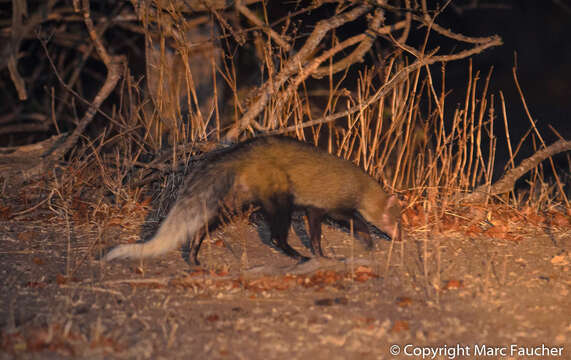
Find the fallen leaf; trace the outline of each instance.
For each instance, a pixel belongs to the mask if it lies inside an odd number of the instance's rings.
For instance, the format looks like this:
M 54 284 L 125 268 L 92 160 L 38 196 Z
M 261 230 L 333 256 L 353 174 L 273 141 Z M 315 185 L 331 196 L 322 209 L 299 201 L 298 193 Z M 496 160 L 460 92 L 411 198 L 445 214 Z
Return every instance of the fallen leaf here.
M 411 298 L 407 297 L 397 297 L 396 301 L 396 305 L 403 308 L 412 305 L 413 302 Z
M 223 240 L 220 239 L 216 241 L 215 240 L 214 244 L 216 247 L 223 248 L 225 247 L 225 244 Z
M 219 320 L 219 316 L 216 314 L 211 314 L 206 317 L 206 320 L 210 322 L 215 322 Z
M 554 265 L 559 266 L 565 266 L 569 264 L 567 257 L 565 254 L 561 254 L 556 256 L 551 259 L 551 263 Z
M 391 330 L 391 332 L 399 332 L 409 330 L 409 326 L 407 321 L 401 320 L 396 320 Z
M 445 290 L 454 290 L 459 289 L 464 287 L 463 282 L 462 280 L 448 280 L 445 286 L 444 287 Z

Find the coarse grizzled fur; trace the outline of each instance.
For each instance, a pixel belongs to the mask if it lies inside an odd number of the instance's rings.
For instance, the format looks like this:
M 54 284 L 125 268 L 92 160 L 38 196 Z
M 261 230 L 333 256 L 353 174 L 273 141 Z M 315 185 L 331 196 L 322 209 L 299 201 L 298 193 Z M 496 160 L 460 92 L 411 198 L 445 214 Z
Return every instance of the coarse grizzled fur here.
M 301 207 L 307 210 L 312 253 L 323 257 L 321 245 L 321 222 L 326 215 L 336 218 L 353 218 L 356 229 L 372 247 L 367 222 L 396 240 L 400 238 L 400 205 L 396 196 L 386 194 L 374 179 L 350 162 L 336 157 L 315 147 L 289 138 L 279 137 L 262 137 L 248 141 L 206 157 L 187 177 L 174 204 L 153 238 L 145 243 L 118 245 L 103 258 L 108 261 L 118 258 L 142 258 L 160 255 L 178 247 L 188 239 L 192 245 L 190 249 L 194 262 L 198 264 L 198 253 L 202 239 L 201 235 L 206 227 L 216 219 L 222 204 L 229 203 L 238 206 L 254 202 L 260 205 L 270 226 L 272 239 L 286 254 L 299 260 L 307 260 L 286 242 L 294 207 Z

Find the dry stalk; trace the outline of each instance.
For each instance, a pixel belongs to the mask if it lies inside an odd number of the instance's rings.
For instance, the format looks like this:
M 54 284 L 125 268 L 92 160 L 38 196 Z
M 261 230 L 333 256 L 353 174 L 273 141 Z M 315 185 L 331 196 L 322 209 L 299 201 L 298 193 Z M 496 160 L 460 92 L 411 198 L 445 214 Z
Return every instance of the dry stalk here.
M 79 5 L 79 0 L 74 0 L 74 7 L 77 12 L 81 12 L 90 37 L 98 54 L 103 61 L 108 71 L 105 81 L 93 100 L 88 109 L 70 136 L 49 155 L 50 163 L 59 160 L 75 144 L 87 126 L 91 121 L 100 106 L 115 88 L 118 81 L 121 76 L 121 70 L 125 59 L 121 56 L 110 56 L 107 52 L 96 31 L 90 16 L 89 5 L 89 0 L 83 0 L 81 9 Z M 66 86 L 65 82 L 60 78 L 62 85 Z
M 315 50 L 327 32 L 359 17 L 371 8 L 369 5 L 361 5 L 356 7 L 352 10 L 338 15 L 331 18 L 326 21 L 320 21 L 315 28 L 306 41 L 303 47 L 289 60 L 284 65 L 281 71 L 274 77 L 272 82 L 266 82 L 262 87 L 259 92 L 257 101 L 252 105 L 239 121 L 237 125 L 228 132 L 225 137 L 228 140 L 236 139 L 243 130 L 252 125 L 256 126 L 254 119 L 264 108 L 270 99 L 271 95 L 275 94 L 280 87 L 294 74 L 298 72 L 300 64 L 305 64 L 307 60 Z
M 516 67 L 513 67 L 512 69 L 514 81 L 518 90 L 519 94 L 527 116 L 529 120 L 534 131 L 541 142 L 543 148 L 546 148 L 546 145 L 535 125 L 535 122 L 532 117 L 529 110 L 518 80 Z M 558 175 L 557 174 L 557 170 L 550 154 L 549 159 L 558 188 L 561 196 L 565 203 L 567 208 L 571 208 L 569 201 L 566 195 Z
M 269 37 L 275 41 L 284 51 L 289 51 L 291 47 L 288 41 L 291 39 L 285 38 L 285 39 L 279 34 L 265 24 L 245 5 L 243 0 L 237 0 L 235 5 L 236 9 L 250 21 L 257 26 L 263 29 L 268 33 Z
M 511 169 L 502 176 L 502 178 L 490 186 L 487 184 L 482 185 L 475 189 L 472 193 L 465 196 L 459 200 L 472 203 L 482 202 L 487 195 L 499 195 L 513 190 L 514 185 L 517 180 L 526 173 L 535 168 L 544 160 L 556 154 L 566 151 L 571 151 L 571 141 L 559 140 L 554 143 L 538 151 L 533 155 L 525 159 L 516 167 Z
M 334 121 L 359 111 L 364 107 L 368 107 L 378 102 L 380 98 L 390 93 L 398 85 L 408 77 L 410 73 L 416 71 L 420 68 L 434 63 L 452 61 L 467 58 L 473 55 L 481 52 L 488 48 L 501 45 L 503 41 L 498 37 L 492 37 L 490 42 L 476 46 L 474 48 L 450 55 L 442 55 L 438 56 L 431 54 L 423 58 L 417 60 L 412 64 L 404 68 L 398 72 L 373 95 L 363 104 L 351 107 L 346 110 L 311 121 L 304 122 L 301 126 L 304 128 Z M 300 128 L 296 125 L 269 132 L 268 134 L 281 134 L 294 131 Z M 231 133 L 235 135 L 237 130 Z

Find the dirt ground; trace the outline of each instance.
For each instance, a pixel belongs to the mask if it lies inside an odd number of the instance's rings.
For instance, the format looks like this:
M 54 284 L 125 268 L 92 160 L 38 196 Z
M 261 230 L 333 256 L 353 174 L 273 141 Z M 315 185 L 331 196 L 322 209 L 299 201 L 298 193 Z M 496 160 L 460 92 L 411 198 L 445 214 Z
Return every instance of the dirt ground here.
M 144 262 L 120 261 L 105 264 L 95 259 L 96 249 L 114 245 L 136 236 L 137 231 L 110 224 L 105 227 L 44 219 L 39 215 L 0 223 L 0 320 L 1 338 L 0 359 L 102 358 L 133 359 L 386 359 L 423 358 L 434 359 L 471 358 L 519 358 L 570 359 L 571 307 L 569 263 L 570 229 L 530 227 L 521 231 L 519 242 L 449 231 L 438 234 L 428 234 L 420 229 L 406 229 L 406 242 L 400 243 L 378 238 L 375 251 L 370 252 L 344 228 L 331 224 L 324 225 L 324 250 L 332 259 L 310 261 L 299 265 L 267 243 L 267 229 L 261 221 L 232 223 L 213 233 L 204 243 L 199 256 L 203 267 L 190 267 L 178 252 Z M 290 232 L 290 242 L 298 251 L 309 255 L 303 217 L 298 215 Z

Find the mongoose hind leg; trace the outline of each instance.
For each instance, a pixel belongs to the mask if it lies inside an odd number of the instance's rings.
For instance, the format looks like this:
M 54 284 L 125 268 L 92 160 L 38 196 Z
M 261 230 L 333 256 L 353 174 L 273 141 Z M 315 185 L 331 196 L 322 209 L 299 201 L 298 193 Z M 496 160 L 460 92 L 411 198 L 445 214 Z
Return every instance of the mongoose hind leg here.
M 302 255 L 288 244 L 287 239 L 289 230 L 291 223 L 291 217 L 293 209 L 293 202 L 290 195 L 286 194 L 277 194 L 272 197 L 271 201 L 264 203 L 264 209 L 268 217 L 271 233 L 272 241 L 275 241 L 276 246 L 282 250 L 285 254 L 302 262 L 309 260 L 309 258 Z

